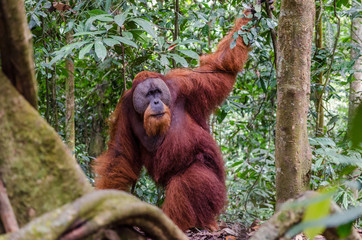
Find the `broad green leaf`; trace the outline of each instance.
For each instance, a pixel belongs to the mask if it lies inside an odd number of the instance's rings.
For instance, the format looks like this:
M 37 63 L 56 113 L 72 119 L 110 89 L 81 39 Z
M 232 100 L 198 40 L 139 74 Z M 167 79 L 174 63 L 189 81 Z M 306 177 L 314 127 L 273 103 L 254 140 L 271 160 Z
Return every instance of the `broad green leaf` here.
M 41 23 L 38 17 L 34 14 L 32 14 L 31 17 L 32 21 L 33 19 L 34 21 L 35 22 L 37 26 L 41 26 Z
M 120 44 L 120 42 L 114 39 L 110 38 L 106 38 L 102 40 L 104 41 L 103 42 L 107 45 L 111 47 L 113 47 L 115 45 Z
M 79 58 L 82 59 L 84 58 L 85 54 L 89 53 L 89 52 L 93 46 L 95 44 L 91 43 L 87 45 L 80 50 L 79 54 Z
M 247 36 L 248 35 L 243 35 L 243 40 L 245 45 L 248 45 L 249 44 L 249 40 Z
M 336 146 L 335 142 L 331 139 L 326 137 L 321 137 L 319 138 L 315 138 L 315 139 L 320 145 L 325 146 L 330 146 L 334 147 Z
M 52 65 L 57 62 L 64 57 L 64 52 L 58 51 L 56 51 L 55 54 L 56 54 L 49 63 L 49 65 Z
M 106 0 L 105 7 L 105 9 L 107 12 L 110 8 L 112 0 Z
M 169 61 L 166 56 L 167 55 L 164 55 L 162 54 L 160 59 L 161 65 L 165 66 L 169 66 L 170 65 Z
M 239 32 L 242 32 L 240 30 L 233 33 L 233 39 L 236 40 L 237 40 L 239 36 Z
M 90 29 L 94 21 L 97 20 L 104 22 L 110 22 L 114 21 L 113 17 L 109 14 L 108 13 L 104 14 L 93 16 L 89 18 L 88 19 L 85 24 L 85 28 L 88 30 Z
M 80 32 L 73 35 L 74 36 L 90 35 L 98 35 L 106 33 L 106 32 L 105 30 L 102 30 L 98 31 L 92 31 Z
M 345 211 L 336 213 L 319 220 L 315 220 L 306 222 L 303 222 L 297 225 L 292 228 L 286 233 L 286 237 L 292 237 L 299 233 L 305 229 L 313 227 L 322 227 L 329 228 L 341 226 L 345 224 L 347 224 L 357 219 L 362 217 L 362 206 L 358 206 L 347 210 Z
M 312 204 L 307 207 L 304 214 L 303 218 L 303 222 L 320 219 L 329 215 L 330 211 L 331 202 L 331 198 L 328 198 L 321 201 Z M 325 227 L 321 226 L 317 227 L 312 227 L 305 229 L 304 234 L 305 232 L 306 236 L 312 239 L 317 235 L 321 233 L 325 230 Z
M 127 45 L 129 45 L 136 48 L 138 47 L 137 44 L 130 40 L 124 37 L 115 36 L 111 36 L 112 38 L 121 42 Z
M 262 88 L 264 93 L 268 92 L 267 91 L 265 83 L 263 79 L 264 78 L 260 78 L 260 84 Z
M 199 55 L 195 52 L 190 50 L 180 49 L 182 50 L 179 50 L 182 54 L 187 55 L 187 56 L 197 60 L 199 59 Z
M 176 63 L 180 63 L 183 67 L 187 67 L 188 65 L 187 61 L 182 57 L 176 54 L 173 54 L 169 53 L 168 55 L 172 57 L 176 62 Z
M 344 238 L 348 237 L 351 232 L 353 226 L 353 222 L 352 221 L 350 222 L 342 225 L 337 228 L 337 232 L 339 236 L 339 237 L 344 239 Z
M 130 32 L 124 31 L 123 33 L 122 31 L 122 36 L 130 40 L 134 39 L 133 38 L 133 34 Z
M 135 22 L 140 26 L 148 33 L 154 38 L 156 38 L 156 34 L 150 23 L 150 22 L 147 21 L 143 19 L 137 18 L 135 19 L 133 19 L 131 20 Z
M 100 21 L 107 22 L 111 22 L 115 20 L 108 14 L 106 15 L 102 15 L 95 17 L 95 19 Z
M 230 49 L 233 49 L 236 45 L 236 40 L 233 40 L 230 45 Z
M 105 47 L 101 41 L 97 41 L 96 43 L 95 41 L 95 49 L 96 55 L 97 55 L 99 59 L 104 60 L 104 59 L 107 55 L 107 51 Z
M 94 16 L 99 15 L 106 14 L 108 13 L 104 11 L 99 9 L 93 9 L 95 10 L 91 10 L 87 12 L 90 16 Z
M 125 12 L 115 16 L 114 19 L 115 23 L 119 26 L 122 27 L 127 17 L 128 13 L 128 11 Z
M 337 115 L 333 116 L 327 124 L 328 125 L 330 125 L 335 123 L 341 118 Z
M 207 23 L 202 29 L 201 31 L 204 36 L 208 36 L 209 34 L 210 27 Z

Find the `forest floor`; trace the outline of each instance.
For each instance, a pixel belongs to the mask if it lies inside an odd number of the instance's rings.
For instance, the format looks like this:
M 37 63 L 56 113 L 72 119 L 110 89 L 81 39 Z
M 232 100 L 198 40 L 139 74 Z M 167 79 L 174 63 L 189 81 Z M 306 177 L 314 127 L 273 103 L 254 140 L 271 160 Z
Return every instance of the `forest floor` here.
M 256 221 L 249 227 L 244 226 L 240 223 L 221 223 L 220 226 L 221 230 L 213 232 L 206 230 L 192 229 L 194 230 L 187 230 L 186 233 L 187 237 L 191 240 L 246 240 L 250 239 L 254 232 L 258 230 L 260 226 L 260 221 Z M 301 234 L 296 236 L 293 240 L 307 240 L 307 238 Z M 326 240 L 323 236 L 318 235 L 313 240 Z M 362 238 L 362 229 L 358 231 Z

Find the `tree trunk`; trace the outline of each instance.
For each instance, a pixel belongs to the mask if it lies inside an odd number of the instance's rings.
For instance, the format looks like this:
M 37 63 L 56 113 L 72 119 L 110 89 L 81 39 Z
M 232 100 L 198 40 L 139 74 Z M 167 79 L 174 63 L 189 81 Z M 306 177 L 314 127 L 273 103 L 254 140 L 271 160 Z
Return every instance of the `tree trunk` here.
M 8 79 L 0 72 L 0 150 L 0 170 L 1 176 L 6 188 L 17 219 L 21 226 L 37 216 L 61 206 L 91 191 L 92 189 L 85 176 L 70 153 L 57 134 L 38 113 L 15 89 L 10 83 Z
M 323 73 L 322 71 L 318 74 L 316 84 L 317 82 L 316 95 L 316 104 L 315 102 L 316 108 L 317 117 L 316 122 L 316 137 L 320 137 L 324 135 L 324 119 L 323 98 L 323 93 L 321 87 L 322 85 L 323 87 Z M 323 15 L 322 6 L 323 2 L 324 1 L 320 0 L 316 10 L 316 19 L 315 30 L 316 28 L 315 38 L 316 54 L 319 54 L 319 52 L 323 47 Z
M 71 58 L 67 58 L 66 61 L 66 68 L 68 75 L 66 78 L 65 86 L 66 92 L 66 105 L 65 138 L 66 142 L 72 153 L 74 156 L 75 148 L 75 129 L 74 114 L 75 110 L 74 99 L 74 63 Z M 72 36 L 71 32 L 69 32 L 66 37 L 67 43 L 69 45 L 72 40 Z
M 354 81 L 352 81 L 350 85 L 349 104 L 349 111 L 348 120 L 349 118 L 348 132 L 350 132 L 351 124 L 353 118 L 356 110 L 358 106 L 362 101 L 362 56 L 357 57 L 359 53 L 352 48 L 351 54 L 351 58 L 356 60 L 353 68 L 355 71 L 354 76 Z M 357 17 L 352 20 L 352 26 L 351 30 L 352 36 L 352 44 L 355 44 L 358 49 L 362 52 L 362 17 Z
M 315 5 L 313 0 L 281 0 L 281 7 L 278 31 L 278 43 L 277 99 L 278 97 L 276 132 L 276 187 L 277 207 L 283 202 L 296 196 L 308 188 L 310 177 L 311 159 L 311 155 L 307 132 L 307 117 L 309 104 L 310 90 L 310 81 L 311 49 L 313 38 L 313 33 L 315 10 Z
M 179 8 L 179 0 L 175 0 L 173 1 L 175 17 L 174 24 L 173 41 L 176 41 L 179 35 L 179 28 L 178 17 L 180 9 Z M 172 58 L 173 67 L 176 68 L 176 61 L 173 59 Z M 172 51 L 174 54 L 176 49 L 176 48 L 175 47 Z
M 56 91 L 57 85 L 57 81 L 58 77 L 56 75 L 56 71 L 55 68 L 52 74 L 51 83 L 52 99 L 51 104 L 52 102 L 52 119 L 53 127 L 57 133 L 59 130 L 58 113 L 57 104 Z
M 0 2 L 0 41 L 1 63 L 2 70 L 16 88 L 34 108 L 37 108 L 36 80 L 35 75 L 33 57 L 32 40 L 30 31 L 27 23 L 24 5 L 24 1 L 2 0 Z

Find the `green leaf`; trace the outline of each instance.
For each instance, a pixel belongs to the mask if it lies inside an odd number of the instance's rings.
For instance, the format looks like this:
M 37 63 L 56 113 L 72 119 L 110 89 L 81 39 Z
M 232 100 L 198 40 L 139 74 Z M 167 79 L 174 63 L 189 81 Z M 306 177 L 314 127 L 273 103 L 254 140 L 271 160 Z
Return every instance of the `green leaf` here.
M 260 84 L 262 88 L 264 93 L 268 92 L 267 91 L 265 83 L 263 79 L 264 78 L 260 78 Z
M 169 66 L 170 65 L 169 61 L 166 56 L 167 55 L 164 55 L 162 54 L 160 59 L 161 65 L 165 66 Z
M 97 20 L 104 22 L 110 22 L 114 21 L 113 17 L 109 14 L 108 13 L 104 14 L 93 16 L 89 18 L 88 19 L 85 24 L 85 29 L 88 30 L 90 29 L 94 21 Z
M 182 57 L 176 54 L 173 54 L 169 53 L 168 55 L 172 57 L 176 62 L 177 63 L 181 64 L 183 67 L 187 67 L 188 65 L 187 61 Z
M 107 45 L 111 47 L 113 47 L 115 45 L 120 44 L 120 42 L 114 39 L 110 38 L 106 38 L 102 40 L 104 41 L 103 42 Z
M 104 15 L 100 15 L 95 17 L 95 19 L 100 21 L 107 22 L 112 22 L 115 20 L 108 14 Z
M 351 222 L 342 225 L 337 228 L 337 232 L 340 238 L 345 238 L 349 236 L 351 232 L 353 224 L 352 220 Z
M 99 9 L 93 9 L 95 10 L 91 10 L 87 12 L 90 16 L 94 16 L 103 14 L 107 14 L 108 13 L 104 11 Z
M 79 32 L 73 35 L 74 36 L 90 35 L 100 35 L 106 33 L 106 32 L 105 30 L 102 30 L 98 31 L 93 31 Z
M 236 32 L 233 33 L 233 39 L 236 40 L 238 39 L 239 35 L 239 31 L 242 32 L 240 30 Z
M 248 45 L 249 44 L 249 40 L 247 36 L 248 35 L 243 35 L 243 40 L 245 45 Z
M 106 0 L 105 7 L 105 9 L 107 12 L 110 8 L 112 0 Z
M 302 221 L 305 222 L 320 219 L 326 216 L 330 213 L 331 198 L 328 198 L 310 205 L 306 208 L 303 219 Z M 321 233 L 325 230 L 325 227 L 321 226 L 319 227 L 312 227 L 305 229 L 304 234 L 305 232 L 306 236 L 312 239 L 317 235 Z
M 85 54 L 89 53 L 89 52 L 93 46 L 95 44 L 91 43 L 87 45 L 80 50 L 79 54 L 79 58 L 82 59 L 84 58 Z
M 128 15 L 128 11 L 124 12 L 120 14 L 115 16 L 114 19 L 115 23 L 119 26 L 122 27 Z
M 156 38 L 156 33 L 152 27 L 152 25 L 147 21 L 143 19 L 137 18 L 136 19 L 132 19 L 132 21 L 136 22 L 137 24 L 143 28 L 143 30 L 144 30 L 154 38 Z
M 112 38 L 121 42 L 127 45 L 129 45 L 136 48 L 138 47 L 137 44 L 130 40 L 124 37 L 115 36 L 111 36 Z
M 52 65 L 61 59 L 65 56 L 64 53 L 65 52 L 59 51 L 55 51 L 57 52 L 53 52 L 56 54 L 49 63 L 49 65 Z
M 314 138 L 314 140 L 316 140 L 320 145 L 325 146 L 329 146 L 334 147 L 336 146 L 335 142 L 331 139 L 327 137 L 317 137 L 319 138 Z
M 338 115 L 334 115 L 336 116 L 333 116 L 327 124 L 328 125 L 334 124 L 334 123 L 338 121 L 340 117 Z
M 209 28 L 210 28 L 208 24 L 206 24 L 202 29 L 201 31 L 204 36 L 208 36 L 209 34 Z
M 197 60 L 199 59 L 199 55 L 195 52 L 194 51 L 181 49 L 182 50 L 179 50 L 181 53 L 187 56 Z
M 230 49 L 233 49 L 236 45 L 236 40 L 233 40 L 230 45 Z
M 358 206 L 347 210 L 342 212 L 339 212 L 319 220 L 315 220 L 306 222 L 303 222 L 297 225 L 292 228 L 286 233 L 286 237 L 290 238 L 295 235 L 299 233 L 305 229 L 313 227 L 322 227 L 329 228 L 341 226 L 345 224 L 349 223 L 357 219 L 362 217 L 362 206 Z
M 96 43 L 95 41 L 95 49 L 96 55 L 97 55 L 99 59 L 104 60 L 104 59 L 107 55 L 107 51 L 105 47 L 101 41 L 97 41 Z

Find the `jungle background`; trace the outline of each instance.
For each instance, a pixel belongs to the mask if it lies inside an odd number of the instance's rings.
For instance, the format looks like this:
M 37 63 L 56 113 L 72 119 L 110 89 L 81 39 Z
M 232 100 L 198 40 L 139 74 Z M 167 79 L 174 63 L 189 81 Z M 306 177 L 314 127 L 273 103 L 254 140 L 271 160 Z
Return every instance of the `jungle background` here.
M 108 135 L 107 120 L 123 93 L 131 87 L 133 78 L 138 72 L 146 70 L 164 73 L 175 67 L 197 67 L 199 56 L 213 51 L 220 40 L 233 25 L 235 19 L 252 4 L 259 7 L 254 1 L 147 1 L 91 0 L 58 2 L 25 0 L 26 12 L 33 39 L 38 95 L 39 112 L 59 134 L 71 149 L 90 182 L 95 181 L 90 164 L 105 149 Z M 269 220 L 275 209 L 275 138 L 277 82 L 276 78 L 275 49 L 273 42 L 278 25 L 280 3 L 276 0 L 270 13 L 264 4 L 258 10 L 258 24 L 245 37 L 244 41 L 252 46 L 247 64 L 239 75 L 233 91 L 225 102 L 210 118 L 210 129 L 221 148 L 226 162 L 228 195 L 229 204 L 222 219 L 227 222 L 241 222 L 250 224 L 256 220 Z M 353 31 L 351 25 L 352 20 L 361 17 L 362 6 L 359 0 L 320 0 L 315 2 L 317 8 L 315 35 L 312 52 L 310 105 L 308 115 L 308 129 L 309 141 L 312 148 L 312 167 L 310 189 L 315 190 L 331 187 L 335 189 L 334 199 L 344 210 L 361 204 L 361 184 L 362 148 L 353 148 L 348 138 L 351 134 L 348 130 L 352 118 L 349 112 L 350 106 L 357 106 L 349 97 L 351 82 L 355 80 L 354 73 L 359 70 L 354 66 L 361 53 L 361 45 L 352 40 Z M 144 170 L 134 192 L 142 200 L 160 206 L 163 200 L 163 190 L 155 186 Z M 361 23 L 354 28 L 362 29 Z

